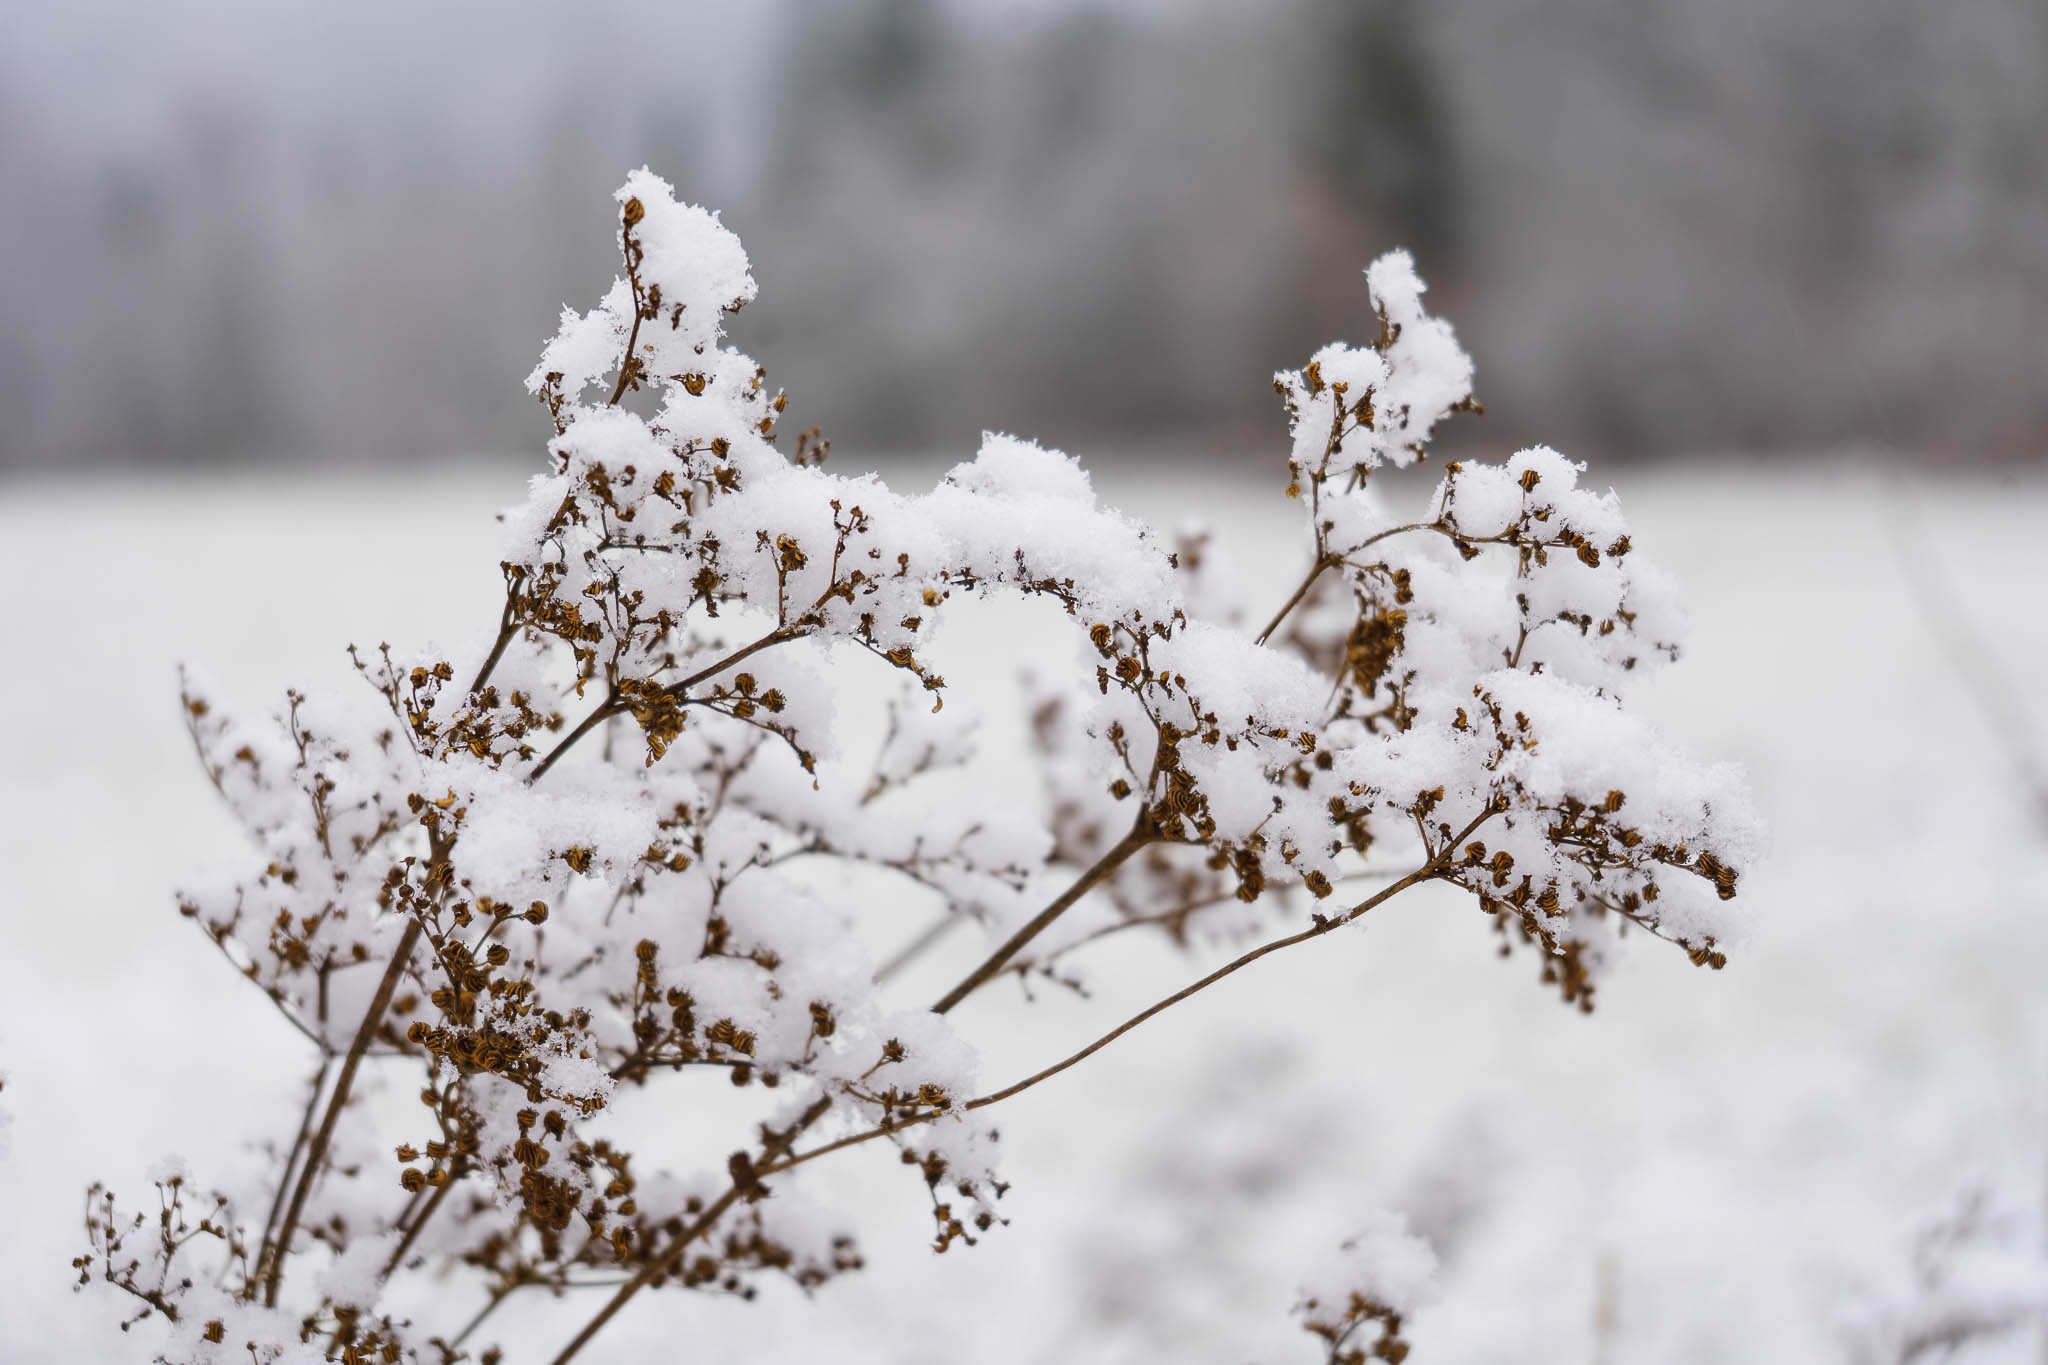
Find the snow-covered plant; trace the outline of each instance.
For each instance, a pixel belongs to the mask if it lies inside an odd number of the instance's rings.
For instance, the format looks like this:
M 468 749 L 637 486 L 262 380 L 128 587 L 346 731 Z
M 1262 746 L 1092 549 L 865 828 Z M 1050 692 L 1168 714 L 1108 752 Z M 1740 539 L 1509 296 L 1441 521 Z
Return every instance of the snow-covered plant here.
M 1626 686 L 1675 657 L 1682 629 L 1667 586 L 1634 549 L 1614 496 L 1580 487 L 1580 467 L 1544 448 L 1496 464 L 1451 464 L 1420 515 L 1393 516 L 1380 481 L 1419 460 L 1437 423 L 1470 403 L 1470 365 L 1401 252 L 1368 270 L 1372 344 L 1329 347 L 1277 381 L 1293 428 L 1287 491 L 1305 510 L 1305 578 L 1257 635 L 1232 625 L 1207 545 L 1173 548 L 1098 500 L 1073 458 L 1001 435 L 919 494 L 828 471 L 816 432 L 779 442 L 785 399 L 721 331 L 756 288 L 737 238 L 643 169 L 617 192 L 624 275 L 590 313 L 567 312 L 528 382 L 553 420 L 547 463 L 505 521 L 500 617 L 462 651 L 350 651 L 373 706 L 293 693 L 271 723 L 238 721 L 189 676 L 184 706 L 206 773 L 256 844 L 245 869 L 182 894 L 181 909 L 307 1040 L 312 1069 L 301 1114 L 259 1134 L 273 1157 L 260 1183 L 216 1191 L 175 1166 L 141 1214 L 94 1189 L 79 1277 L 126 1291 L 136 1316 L 168 1319 L 164 1361 L 464 1360 L 490 1311 L 513 1295 L 593 1296 L 553 1360 L 575 1358 L 625 1303 L 647 1289 L 747 1292 L 765 1275 L 814 1286 L 861 1264 L 851 1228 L 803 1198 L 799 1168 L 862 1142 L 893 1143 L 930 1202 L 937 1251 L 991 1229 L 1003 1189 L 988 1111 L 1257 958 L 1323 937 L 1427 882 L 1457 887 L 1581 1009 L 1631 926 L 1716 967 L 1756 830 L 1738 774 L 1684 761 L 1621 704 Z M 1153 930 L 1182 943 L 1281 931 L 1032 1076 L 990 1087 L 950 1014 L 1000 977 L 1059 979 L 1104 936 Z M 1068 624 L 1071 657 L 1039 664 L 1027 690 L 1043 793 L 956 781 L 975 759 L 974 716 L 926 661 L 935 624 L 995 595 L 1042 599 Z M 979 964 L 933 1000 L 893 999 L 853 932 L 855 901 L 878 875 L 920 885 L 987 937 Z M 713 1082 L 762 1097 L 755 1136 L 709 1169 L 669 1171 L 609 1121 L 623 1089 Z M 1427 1270 L 1427 1248 L 1376 1224 L 1304 1310 L 1340 1360 L 1370 1341 L 1384 1358 Z M 363 1103 L 365 1067 L 412 1075 L 419 1103 L 407 1121 Z M 901 682 L 881 714 L 851 715 L 862 670 Z M 393 1284 L 433 1276 L 432 1316 L 390 1308 Z
M 1305 1328 L 1324 1342 L 1328 1365 L 1364 1365 L 1372 1358 L 1400 1365 L 1410 1349 L 1400 1335 L 1402 1319 L 1427 1302 L 1435 1290 L 1436 1257 L 1427 1244 L 1409 1232 L 1404 1217 L 1382 1211 L 1304 1286 L 1297 1309 Z

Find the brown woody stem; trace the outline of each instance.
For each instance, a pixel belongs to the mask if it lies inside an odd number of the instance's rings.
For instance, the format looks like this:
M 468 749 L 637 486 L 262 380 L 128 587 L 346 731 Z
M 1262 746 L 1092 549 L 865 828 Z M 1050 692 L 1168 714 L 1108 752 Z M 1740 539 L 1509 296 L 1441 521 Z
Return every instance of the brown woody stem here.
M 441 1203 L 462 1177 L 459 1168 L 451 1167 L 445 1171 L 442 1183 L 435 1188 L 406 1226 L 406 1230 L 400 1242 L 391 1254 L 381 1272 L 381 1276 L 387 1277 L 401 1265 L 427 1224 L 433 1217 Z
M 671 1271 L 686 1249 L 713 1227 L 718 1219 L 742 1197 L 738 1181 L 704 1210 L 695 1221 L 682 1230 L 656 1260 L 651 1261 L 623 1285 L 557 1355 L 551 1365 L 566 1365 L 640 1289 Z M 787 1130 L 773 1136 L 764 1145 L 764 1161 L 791 1146 L 798 1136 L 827 1112 L 831 1101 L 823 1096 L 811 1104 Z
M 272 1253 L 274 1236 L 278 1220 L 282 1213 L 287 1191 L 292 1185 L 301 1158 L 311 1137 L 314 1119 L 334 1060 L 332 1052 L 324 1052 L 311 1086 L 297 1133 L 267 1215 L 256 1261 L 256 1270 L 259 1277 L 263 1275 Z
M 989 1107 L 1029 1089 L 1079 1063 L 1153 1017 L 1267 955 L 1329 933 L 1348 924 L 1404 890 L 1437 877 L 1443 870 L 1448 851 L 1432 857 L 1429 862 L 1336 918 L 1319 920 L 1309 929 L 1268 942 L 1244 954 L 1170 996 L 1161 999 L 1066 1058 L 1007 1087 L 967 1102 L 966 1110 Z M 939 1110 L 856 1133 L 786 1159 L 756 1167 L 759 1175 L 776 1174 L 817 1158 L 942 1117 L 951 1110 Z M 1476 821 L 1465 833 L 1478 827 Z
M 283 1222 L 273 1245 L 265 1285 L 265 1306 L 275 1307 L 281 1282 L 283 1267 L 306 1200 L 324 1162 L 337 1123 L 349 1097 L 356 1072 L 373 1039 L 421 934 L 420 920 L 410 918 L 339 1070 L 323 1120 L 309 1145 Z
M 1268 640 L 1305 597 L 1324 572 L 1338 563 L 1340 559 L 1334 555 L 1325 555 L 1317 560 L 1303 581 L 1256 638 L 1256 643 L 1265 644 Z
M 983 984 L 1001 972 L 1014 956 L 1062 915 L 1087 892 L 1111 875 L 1123 862 L 1159 837 L 1151 831 L 1149 821 L 1141 819 L 1125 837 L 1110 849 L 1064 892 L 1018 931 L 978 967 L 937 1001 L 932 1008 L 934 1013 L 945 1014 Z
M 705 1234 L 742 1195 L 737 1182 L 678 1234 L 671 1244 L 617 1291 L 556 1357 L 552 1365 L 566 1365 L 632 1297 L 654 1280 L 670 1272 L 687 1248 Z M 947 995 L 954 1002 L 999 970 L 1015 951 L 1141 847 L 1155 838 L 1143 822 L 1107 853 L 983 967 Z M 793 1162 L 776 1163 L 776 1158 L 787 1152 L 799 1136 L 828 1112 L 831 1100 L 823 1096 L 811 1104 L 788 1129 L 772 1135 L 763 1148 L 762 1160 L 752 1167 L 757 1173 L 784 1169 Z
M 530 784 L 537 782 L 577 743 L 601 722 L 622 711 L 617 692 L 612 692 L 585 717 L 583 721 L 549 752 L 525 779 Z

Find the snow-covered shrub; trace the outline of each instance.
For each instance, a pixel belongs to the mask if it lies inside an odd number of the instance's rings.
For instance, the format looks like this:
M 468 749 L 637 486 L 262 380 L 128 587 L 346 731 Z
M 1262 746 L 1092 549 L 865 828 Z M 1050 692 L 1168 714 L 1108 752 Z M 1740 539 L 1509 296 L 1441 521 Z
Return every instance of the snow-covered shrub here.
M 1423 514 L 1395 518 L 1378 482 L 1421 459 L 1433 428 L 1470 403 L 1470 364 L 1400 252 L 1366 272 L 1373 343 L 1330 347 L 1277 381 L 1293 427 L 1287 491 L 1305 510 L 1302 584 L 1256 636 L 1235 625 L 1211 546 L 1172 547 L 1098 500 L 1076 460 L 994 434 L 927 492 L 827 472 L 815 432 L 779 441 L 785 399 L 721 331 L 756 289 L 738 240 L 643 169 L 618 192 L 624 275 L 591 313 L 567 312 L 528 382 L 554 423 L 547 462 L 505 522 L 500 619 L 460 652 L 351 651 L 375 707 L 294 693 L 270 723 L 239 721 L 188 676 L 184 708 L 206 772 L 257 846 L 240 874 L 184 892 L 180 907 L 306 1039 L 313 1061 L 303 1113 L 267 1133 L 275 1158 L 259 1189 L 214 1192 L 174 1165 L 143 1214 L 94 1189 L 79 1278 L 124 1290 L 137 1316 L 167 1319 L 164 1361 L 454 1361 L 511 1295 L 592 1296 L 555 1360 L 573 1356 L 643 1289 L 750 1291 L 768 1274 L 813 1286 L 860 1266 L 853 1230 L 802 1196 L 799 1168 L 857 1143 L 893 1143 L 931 1204 L 935 1249 L 971 1242 L 999 1221 L 995 1133 L 985 1112 L 1259 957 L 1325 936 L 1425 882 L 1454 885 L 1580 1009 L 1632 926 L 1717 967 L 1757 831 L 1739 775 L 1683 760 L 1622 706 L 1627 685 L 1676 657 L 1683 628 L 1668 586 L 1634 548 L 1615 497 L 1580 486 L 1581 468 L 1546 448 L 1447 469 Z M 989 1086 L 949 1012 L 999 977 L 1063 978 L 1073 959 L 1110 934 L 1244 938 L 1279 932 L 1032 1077 Z M 1071 658 L 1036 669 L 1027 689 L 1044 791 L 918 797 L 975 756 L 974 715 L 925 661 L 935 623 L 996 594 L 1044 599 L 1070 624 Z M 988 938 L 981 964 L 928 1005 L 889 1003 L 851 927 L 853 884 L 795 866 L 855 868 L 921 885 Z M 1337 1359 L 1399 1351 L 1397 1321 L 1427 1290 L 1429 1249 L 1383 1218 L 1306 1295 L 1303 1313 Z M 710 1169 L 667 1172 L 607 1123 L 620 1090 L 657 1084 L 757 1087 L 757 1137 Z M 420 1107 L 395 1129 L 360 1100 L 364 1067 L 414 1073 Z M 900 680 L 883 714 L 834 719 L 857 669 Z M 444 1277 L 430 1322 L 384 1307 L 394 1278 Z

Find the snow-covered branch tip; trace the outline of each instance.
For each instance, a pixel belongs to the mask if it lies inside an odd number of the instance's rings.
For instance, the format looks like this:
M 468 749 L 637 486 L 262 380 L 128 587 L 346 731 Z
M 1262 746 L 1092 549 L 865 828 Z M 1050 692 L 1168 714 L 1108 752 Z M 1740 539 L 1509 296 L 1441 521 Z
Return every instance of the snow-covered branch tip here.
M 1631 928 L 1720 967 L 1759 834 L 1739 775 L 1680 757 L 1623 705 L 1628 687 L 1678 656 L 1684 627 L 1669 585 L 1636 549 L 1617 500 L 1550 449 L 1446 466 L 1420 517 L 1391 514 L 1382 485 L 1422 459 L 1437 426 L 1472 403 L 1470 363 L 1398 251 L 1365 272 L 1365 346 L 1332 345 L 1277 381 L 1292 428 L 1283 482 L 1303 508 L 1298 588 L 1245 603 L 1221 527 L 1172 544 L 1100 501 L 1074 458 L 1001 434 L 921 492 L 829 470 L 816 429 L 783 442 L 787 399 L 723 332 L 757 290 L 739 240 L 644 169 L 617 192 L 621 276 L 589 313 L 566 312 L 528 382 L 551 422 L 545 461 L 504 521 L 500 604 L 458 650 L 354 649 L 355 693 L 294 692 L 271 719 L 239 719 L 196 674 L 183 678 L 184 713 L 206 774 L 251 841 L 246 860 L 181 892 L 178 906 L 307 1042 L 305 1104 L 250 1134 L 267 1158 L 211 1187 L 168 1169 L 141 1213 L 94 1190 L 80 1281 L 116 1291 L 129 1321 L 156 1320 L 161 1361 L 495 1361 L 490 1314 L 517 1295 L 562 1297 L 567 1361 L 644 1289 L 748 1294 L 776 1275 L 809 1289 L 861 1265 L 853 1228 L 803 1192 L 811 1160 L 872 1141 L 893 1144 L 930 1207 L 935 1249 L 973 1243 L 1000 1222 L 995 1107 L 1257 959 L 1311 942 L 1423 883 L 1453 886 L 1574 1005 L 1587 1010 Z M 1003 981 L 1072 982 L 1110 935 L 1152 934 L 1177 951 L 1262 941 L 1067 1059 L 1011 1084 L 979 1074 L 969 1002 Z M 976 701 L 950 690 L 929 656 L 937 623 L 999 596 L 1040 600 L 1068 642 L 1025 680 L 1038 792 L 949 779 L 979 763 Z M 1303 1309 L 1333 1360 L 1398 1359 L 1427 1255 L 1393 1225 L 1366 1233 Z M 754 1124 L 703 1169 L 668 1170 L 611 1122 L 622 1089 L 737 1085 L 760 1096 Z M 930 916 L 982 939 L 972 967 L 939 997 L 906 998 L 853 928 L 876 877 L 896 883 L 910 957 L 941 941 Z M 420 1099 L 409 1120 L 364 1105 L 361 1078 L 393 1073 Z M 436 1282 L 431 1322 L 384 1308 L 394 1281 Z M 867 715 L 872 679 L 892 700 Z

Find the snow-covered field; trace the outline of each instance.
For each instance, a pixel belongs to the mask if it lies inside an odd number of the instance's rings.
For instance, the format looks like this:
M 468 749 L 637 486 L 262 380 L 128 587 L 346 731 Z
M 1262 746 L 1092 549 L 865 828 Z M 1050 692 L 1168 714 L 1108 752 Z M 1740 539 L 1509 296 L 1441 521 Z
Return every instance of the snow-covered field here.
M 1538 986 L 1528 954 L 1497 962 L 1483 916 L 1452 896 L 1403 898 L 1349 931 L 1261 963 L 1003 1108 L 1010 1226 L 935 1259 L 921 1185 L 872 1147 L 812 1167 L 817 1192 L 860 1210 L 869 1268 L 806 1299 L 778 1287 L 754 1304 L 670 1293 L 638 1299 L 594 1358 L 837 1362 L 1312 1361 L 1320 1352 L 1288 1317 L 1295 1284 L 1373 1207 L 1405 1209 L 1443 1256 L 1443 1298 L 1410 1324 L 1416 1364 L 1892 1360 L 1909 1315 L 2019 1282 L 2048 1231 L 2048 831 L 2015 776 L 2015 752 L 2047 753 L 2048 476 L 1899 482 L 1847 461 L 1613 474 L 1642 548 L 1678 577 L 1696 623 L 1688 658 L 1634 698 L 1693 753 L 1745 762 L 1772 830 L 1772 858 L 1746 891 L 1754 929 L 1718 975 L 1638 937 L 1587 1019 Z M 178 722 L 173 662 L 196 661 L 246 706 L 269 706 L 287 685 L 352 687 L 343 643 L 463 644 L 495 621 L 495 509 L 517 497 L 520 472 L 510 466 L 417 479 L 20 485 L 0 488 L 0 538 L 12 563 L 0 696 L 10 731 L 0 774 L 0 1107 L 13 1115 L 0 1168 L 0 1361 L 145 1360 L 148 1344 L 116 1332 L 118 1307 L 70 1292 L 84 1185 L 102 1177 L 133 1193 L 166 1151 L 217 1171 L 292 1104 L 305 1046 L 171 908 L 171 885 L 233 843 Z M 1033 1071 L 1221 958 L 1177 957 L 1148 942 L 1104 954 L 1091 1000 L 991 992 L 957 1015 L 994 1083 Z M 1267 481 L 1178 473 L 1104 478 L 1108 498 L 1168 529 L 1190 514 L 1208 518 L 1265 601 L 1295 576 L 1294 511 Z M 951 623 L 936 659 L 958 696 L 1000 686 L 1044 639 L 1027 612 Z M 1977 708 L 1908 585 L 1918 574 L 1925 598 L 1967 615 L 2033 711 Z M 626 1116 L 652 1135 L 740 1123 L 728 1088 Z M 496 1318 L 514 1365 L 545 1355 L 565 1334 L 561 1307 L 538 1302 Z M 1963 1210 L 1989 1221 L 1959 1261 L 1928 1260 L 1930 1232 Z M 2037 1361 L 2042 1339 L 2023 1327 L 1957 1359 Z M 963 939 L 901 985 L 916 1000 L 975 952 Z M 922 909 L 880 908 L 871 927 L 882 951 L 922 925 Z

